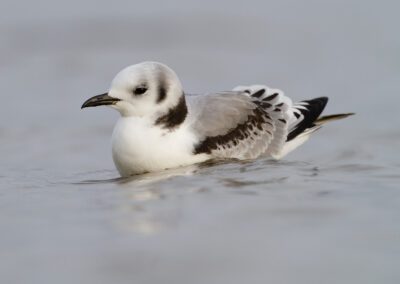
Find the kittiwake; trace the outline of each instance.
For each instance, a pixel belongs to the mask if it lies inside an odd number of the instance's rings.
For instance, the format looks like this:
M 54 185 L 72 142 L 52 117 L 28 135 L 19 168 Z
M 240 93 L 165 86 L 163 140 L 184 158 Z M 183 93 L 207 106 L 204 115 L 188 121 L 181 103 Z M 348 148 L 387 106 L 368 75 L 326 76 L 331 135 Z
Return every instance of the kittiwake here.
M 119 72 L 113 80 L 107 93 L 89 98 L 81 108 L 107 105 L 119 111 L 121 115 L 114 129 L 112 137 L 112 154 L 115 165 L 121 176 L 127 176 L 193 164 L 212 159 L 228 158 L 239 159 L 252 159 L 263 157 L 281 158 L 305 142 L 314 131 L 320 128 L 323 123 L 352 115 L 352 113 L 320 116 L 328 100 L 326 96 L 294 103 L 280 90 L 261 85 L 239 86 L 230 91 L 210 93 L 199 95 L 185 95 L 179 79 L 175 72 L 165 65 L 157 62 L 144 62 L 126 68 Z

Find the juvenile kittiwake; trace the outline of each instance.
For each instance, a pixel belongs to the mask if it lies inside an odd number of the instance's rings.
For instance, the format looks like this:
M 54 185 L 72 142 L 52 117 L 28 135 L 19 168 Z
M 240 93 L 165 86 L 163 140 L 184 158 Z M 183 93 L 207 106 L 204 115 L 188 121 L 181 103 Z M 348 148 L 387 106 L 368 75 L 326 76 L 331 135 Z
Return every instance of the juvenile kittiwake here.
M 339 114 L 319 117 L 329 98 L 323 97 L 302 101 L 295 104 L 280 90 L 270 88 L 264 85 L 238 86 L 231 91 L 211 93 L 200 95 L 185 95 L 179 79 L 175 72 L 165 65 L 155 62 L 144 62 L 126 68 L 119 72 L 112 82 L 109 92 L 88 99 L 81 108 L 107 105 L 119 111 L 121 115 L 114 129 L 112 137 L 112 154 L 115 165 L 121 176 L 125 176 L 187 165 L 217 158 L 254 159 L 260 157 L 270 157 L 278 159 L 290 152 L 306 141 L 311 133 L 318 129 L 325 122 L 346 117 L 352 114 Z

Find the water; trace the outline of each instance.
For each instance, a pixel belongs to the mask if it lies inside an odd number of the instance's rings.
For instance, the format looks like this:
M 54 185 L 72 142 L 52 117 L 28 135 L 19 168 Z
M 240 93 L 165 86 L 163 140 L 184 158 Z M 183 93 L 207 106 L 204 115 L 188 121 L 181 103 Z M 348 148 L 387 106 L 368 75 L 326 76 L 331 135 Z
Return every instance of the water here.
M 400 254 L 400 120 L 398 115 L 400 67 L 397 2 L 336 1 L 331 3 L 286 1 L 250 3 L 216 3 L 209 1 L 199 3 L 161 2 L 137 3 L 126 1 L 114 6 L 99 1 L 56 3 L 45 1 L 20 4 L 6 1 L 0 19 L 0 83 L 2 100 L 0 130 L 0 276 L 5 283 L 398 283 Z M 325 95 L 331 97 L 325 113 L 356 112 L 356 116 L 327 125 L 300 148 L 279 162 L 263 159 L 252 161 L 220 161 L 120 180 L 111 160 L 110 135 L 118 114 L 104 107 L 81 111 L 80 106 L 87 98 L 105 91 L 114 75 L 124 66 L 144 60 L 157 60 L 168 64 L 178 73 L 186 90 L 193 93 L 229 89 L 238 84 L 264 83 L 283 89 L 294 101 Z

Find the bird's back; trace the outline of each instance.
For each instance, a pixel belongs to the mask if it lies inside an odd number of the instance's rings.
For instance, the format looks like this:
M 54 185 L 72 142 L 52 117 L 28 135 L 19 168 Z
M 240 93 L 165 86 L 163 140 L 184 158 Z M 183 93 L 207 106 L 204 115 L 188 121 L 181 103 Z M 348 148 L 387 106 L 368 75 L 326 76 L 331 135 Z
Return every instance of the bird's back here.
M 262 156 L 270 156 L 276 158 L 280 158 L 302 144 L 318 126 L 314 123 L 319 117 L 326 105 L 328 98 L 322 97 L 293 104 L 291 100 L 281 90 L 269 88 L 263 85 L 237 86 L 234 91 L 192 96 L 187 96 L 191 128 L 199 141 L 194 147 L 194 154 L 206 154 L 219 158 L 253 159 Z

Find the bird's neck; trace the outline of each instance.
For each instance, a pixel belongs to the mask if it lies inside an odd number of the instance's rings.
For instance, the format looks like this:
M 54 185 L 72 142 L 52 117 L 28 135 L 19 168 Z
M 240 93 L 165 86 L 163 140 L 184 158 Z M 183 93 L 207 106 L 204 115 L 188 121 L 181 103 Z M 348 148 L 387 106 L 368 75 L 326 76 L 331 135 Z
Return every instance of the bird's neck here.
M 174 129 L 183 123 L 187 117 L 188 111 L 184 94 L 183 92 L 182 94 L 175 105 L 171 107 L 164 113 L 159 115 L 155 120 L 155 125 L 165 129 L 170 129 L 170 130 Z

